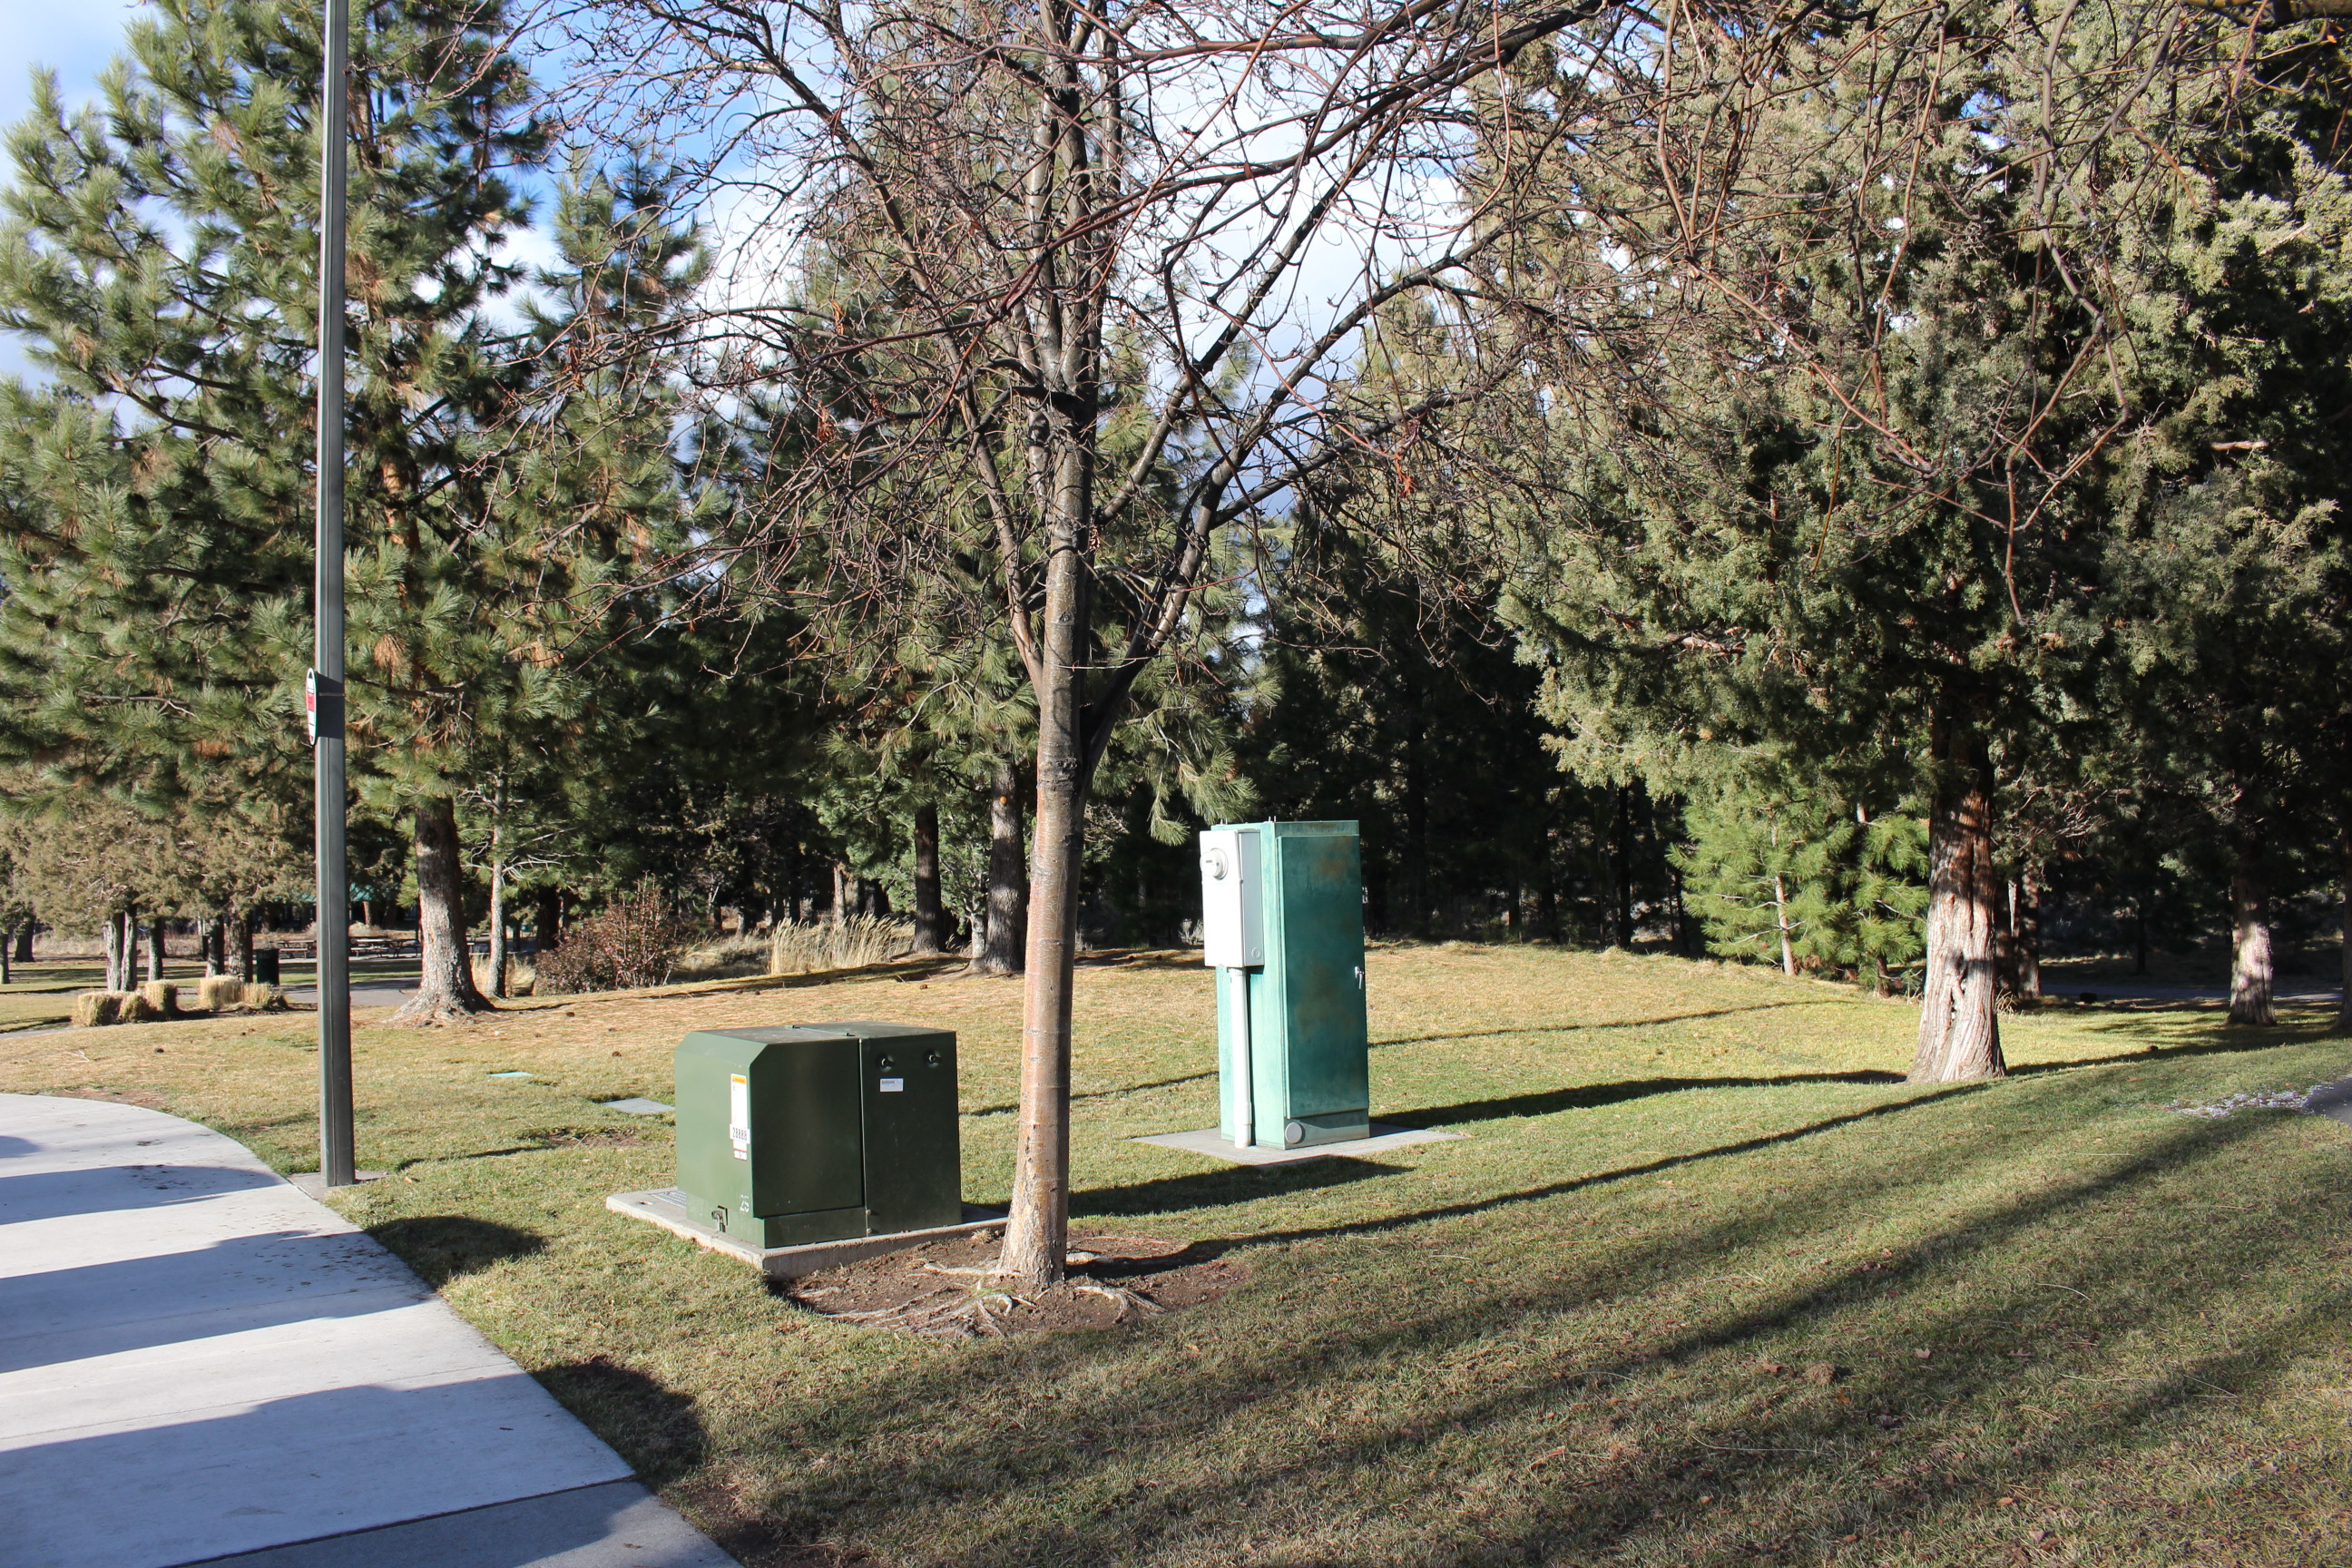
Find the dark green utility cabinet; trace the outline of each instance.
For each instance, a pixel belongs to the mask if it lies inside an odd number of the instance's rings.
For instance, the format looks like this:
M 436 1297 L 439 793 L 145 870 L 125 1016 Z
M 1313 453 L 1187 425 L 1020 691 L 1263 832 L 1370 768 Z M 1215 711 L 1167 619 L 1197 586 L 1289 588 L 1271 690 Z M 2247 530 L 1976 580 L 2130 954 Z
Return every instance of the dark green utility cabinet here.
M 950 1032 L 885 1023 L 844 1023 L 694 1032 L 675 1051 L 677 1183 L 693 1217 L 748 1244 L 763 1248 L 952 1226 L 962 1220 L 955 1036 Z

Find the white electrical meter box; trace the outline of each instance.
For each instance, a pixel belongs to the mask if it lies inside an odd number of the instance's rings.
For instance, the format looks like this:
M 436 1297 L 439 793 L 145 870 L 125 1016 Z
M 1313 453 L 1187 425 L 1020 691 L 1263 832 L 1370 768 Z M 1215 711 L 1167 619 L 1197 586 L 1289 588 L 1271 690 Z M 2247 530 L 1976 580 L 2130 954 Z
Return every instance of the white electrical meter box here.
M 1258 832 L 1253 827 L 1221 827 L 1202 831 L 1199 836 L 1203 894 L 1203 963 L 1219 968 L 1256 968 L 1265 963 L 1265 939 L 1261 900 L 1261 849 Z

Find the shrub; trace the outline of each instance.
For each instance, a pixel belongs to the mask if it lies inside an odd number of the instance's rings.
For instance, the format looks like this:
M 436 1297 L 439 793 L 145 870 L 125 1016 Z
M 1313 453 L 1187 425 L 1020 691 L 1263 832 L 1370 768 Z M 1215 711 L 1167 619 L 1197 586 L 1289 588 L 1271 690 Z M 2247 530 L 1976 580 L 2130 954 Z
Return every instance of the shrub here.
M 241 1003 L 246 1007 L 274 1011 L 286 1010 L 288 1006 L 281 987 L 253 982 L 247 982 L 242 984 Z
M 118 1001 L 117 1023 L 141 1023 L 153 1021 L 163 1016 L 162 1012 L 141 992 L 135 991 L 117 994 Z
M 208 976 L 199 981 L 197 990 L 197 1005 L 200 1009 L 217 1012 L 238 1005 L 243 999 L 244 982 L 231 976 Z
M 145 1005 L 160 1016 L 170 1016 L 179 1013 L 178 1000 L 179 989 L 176 984 L 160 981 L 151 981 L 142 984 L 140 994 Z
M 859 967 L 888 962 L 911 951 L 913 937 L 910 923 L 874 916 L 854 916 L 838 923 L 789 923 L 778 926 L 771 936 L 768 972 L 772 976 Z
M 685 943 L 681 932 L 658 889 L 647 886 L 616 900 L 607 908 L 573 924 L 552 950 L 539 954 L 535 963 L 535 988 L 540 994 L 551 994 L 659 985 L 667 981 Z

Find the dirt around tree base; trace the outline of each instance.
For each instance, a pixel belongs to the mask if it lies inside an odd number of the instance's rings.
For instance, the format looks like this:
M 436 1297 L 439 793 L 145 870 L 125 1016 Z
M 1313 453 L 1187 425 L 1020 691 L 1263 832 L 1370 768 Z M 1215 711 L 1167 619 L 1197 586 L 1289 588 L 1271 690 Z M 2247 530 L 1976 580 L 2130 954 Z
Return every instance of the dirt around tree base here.
M 831 1319 L 950 1340 L 1133 1326 L 1221 1296 L 1246 1279 L 1242 1266 L 1177 1242 L 1097 1235 L 1072 1236 L 1068 1277 L 1034 1295 L 1015 1291 L 987 1273 L 1001 1254 L 1001 1233 L 982 1232 L 857 1261 L 776 1285 L 778 1292 L 800 1306 Z

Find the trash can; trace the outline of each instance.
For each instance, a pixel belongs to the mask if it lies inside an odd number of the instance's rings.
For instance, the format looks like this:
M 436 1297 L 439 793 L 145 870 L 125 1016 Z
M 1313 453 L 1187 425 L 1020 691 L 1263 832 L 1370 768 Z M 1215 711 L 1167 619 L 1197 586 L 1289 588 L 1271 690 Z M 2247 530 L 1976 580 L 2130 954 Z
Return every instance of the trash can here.
M 675 1050 L 677 1182 L 695 1219 L 761 1249 L 951 1226 L 962 1221 L 955 1035 L 947 1031 L 875 1021 L 694 1031 Z
M 278 947 L 255 948 L 252 957 L 252 979 L 257 984 L 278 986 L 281 984 L 280 951 Z

